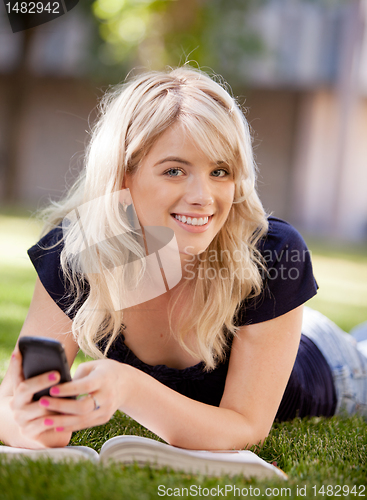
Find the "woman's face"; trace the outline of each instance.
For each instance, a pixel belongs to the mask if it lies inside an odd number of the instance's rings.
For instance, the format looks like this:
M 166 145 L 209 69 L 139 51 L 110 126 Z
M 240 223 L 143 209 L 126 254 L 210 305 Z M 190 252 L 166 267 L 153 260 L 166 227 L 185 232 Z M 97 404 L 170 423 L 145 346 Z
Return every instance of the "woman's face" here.
M 164 226 L 174 229 L 180 253 L 182 259 L 199 254 L 207 248 L 226 220 L 233 202 L 235 189 L 233 177 L 225 163 L 221 164 L 212 163 L 192 142 L 185 134 L 180 124 L 176 124 L 165 132 L 157 141 L 143 161 L 140 168 L 135 174 L 126 176 L 124 188 L 129 188 L 141 226 Z

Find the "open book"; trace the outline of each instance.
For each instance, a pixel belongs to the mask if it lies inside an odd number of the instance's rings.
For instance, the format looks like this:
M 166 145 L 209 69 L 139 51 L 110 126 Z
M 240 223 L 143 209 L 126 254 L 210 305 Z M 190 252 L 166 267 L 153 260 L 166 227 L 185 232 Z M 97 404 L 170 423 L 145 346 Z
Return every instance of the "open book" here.
M 148 464 L 152 467 L 166 467 L 176 471 L 181 471 L 187 473 L 198 473 L 210 476 L 217 476 L 226 474 L 230 476 L 241 474 L 245 477 L 270 478 L 277 476 L 287 480 L 286 474 L 276 467 L 268 463 L 252 452 L 247 450 L 235 451 L 202 451 L 182 449 L 147 438 L 129 435 L 121 435 L 110 439 L 103 445 L 99 454 L 91 448 L 84 446 L 69 446 L 62 448 L 53 448 L 42 450 L 33 450 L 4 446 L 0 446 L 0 455 L 6 455 L 7 459 L 26 457 L 33 459 L 49 458 L 54 461 L 87 459 L 97 462 L 105 462 L 112 461 L 122 463 L 126 465 L 136 463 L 143 466 Z

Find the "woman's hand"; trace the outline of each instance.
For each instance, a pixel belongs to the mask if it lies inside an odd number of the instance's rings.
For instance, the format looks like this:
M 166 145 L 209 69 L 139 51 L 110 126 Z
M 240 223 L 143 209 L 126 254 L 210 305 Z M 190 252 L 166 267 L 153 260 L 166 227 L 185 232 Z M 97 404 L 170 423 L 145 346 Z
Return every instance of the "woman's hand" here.
M 31 428 L 31 432 L 38 435 L 47 430 L 57 433 L 67 433 L 103 424 L 109 421 L 115 412 L 121 405 L 126 392 L 123 387 L 127 378 L 127 373 L 134 368 L 112 360 L 105 359 L 83 363 L 79 366 L 72 381 L 58 385 L 54 385 L 50 390 L 50 396 L 43 397 L 36 403 L 28 404 L 27 410 L 33 418 L 27 425 Z M 38 391 L 42 383 L 51 384 L 47 379 L 48 374 L 36 378 L 44 377 L 37 386 Z M 79 399 L 64 399 L 68 396 L 79 396 Z M 23 412 L 19 419 L 21 421 L 25 418 Z M 22 401 L 19 396 L 16 401 Z
M 10 372 L 13 388 L 13 396 L 10 402 L 10 406 L 14 420 L 19 427 L 22 438 L 22 442 L 11 444 L 15 446 L 34 448 L 41 448 L 62 446 L 66 446 L 70 440 L 71 432 L 67 432 L 60 429 L 56 432 L 45 425 L 41 426 L 40 422 L 51 421 L 55 412 L 40 404 L 39 401 L 33 401 L 33 395 L 39 391 L 45 389 L 58 383 L 60 379 L 59 372 L 48 372 L 25 381 L 22 368 L 22 358 L 18 348 L 16 348 L 12 356 L 10 366 Z

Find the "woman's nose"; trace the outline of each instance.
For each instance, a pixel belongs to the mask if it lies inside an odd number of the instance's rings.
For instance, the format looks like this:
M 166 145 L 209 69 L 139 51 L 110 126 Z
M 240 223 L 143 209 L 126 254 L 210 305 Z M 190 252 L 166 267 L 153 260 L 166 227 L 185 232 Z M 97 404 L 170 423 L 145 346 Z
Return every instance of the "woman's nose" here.
M 212 190 L 210 184 L 209 180 L 194 176 L 187 185 L 185 197 L 187 203 L 191 204 L 196 205 L 206 206 L 214 203 L 214 199 Z

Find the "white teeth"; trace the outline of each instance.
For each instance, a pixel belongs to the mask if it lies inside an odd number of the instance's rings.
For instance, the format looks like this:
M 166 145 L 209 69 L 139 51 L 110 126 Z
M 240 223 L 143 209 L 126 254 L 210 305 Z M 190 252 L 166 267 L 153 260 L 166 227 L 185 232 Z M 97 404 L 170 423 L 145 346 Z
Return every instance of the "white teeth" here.
M 199 219 L 194 217 L 194 218 L 183 216 L 177 215 L 177 213 L 174 217 L 180 221 L 185 223 L 191 225 L 199 226 L 204 225 L 208 223 L 209 217 L 199 218 Z

